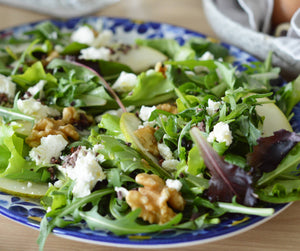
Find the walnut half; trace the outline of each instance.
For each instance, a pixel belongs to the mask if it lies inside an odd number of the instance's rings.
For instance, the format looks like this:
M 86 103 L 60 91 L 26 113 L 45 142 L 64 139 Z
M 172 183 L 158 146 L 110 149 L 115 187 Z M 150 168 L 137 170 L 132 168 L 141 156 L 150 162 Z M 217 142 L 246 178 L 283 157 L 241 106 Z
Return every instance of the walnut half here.
M 126 197 L 126 202 L 128 203 L 132 210 L 139 208 L 142 210 L 140 216 L 142 219 L 151 223 L 163 224 L 171 220 L 176 214 L 172 209 L 179 211 L 183 211 L 185 204 L 184 200 L 180 193 L 176 190 L 172 188 L 167 187 L 164 182 L 159 176 L 152 174 L 141 173 L 136 176 L 136 182 L 144 186 L 138 189 L 138 191 L 134 190 L 129 191 Z
M 35 124 L 32 130 L 30 135 L 25 140 L 27 144 L 31 147 L 36 147 L 40 145 L 40 141 L 42 137 L 46 137 L 49 135 L 61 135 L 67 140 L 71 139 L 75 140 L 79 140 L 80 137 L 74 126 L 70 124 L 66 124 L 61 120 L 55 120 L 52 118 L 44 118 L 39 121 L 39 122 Z

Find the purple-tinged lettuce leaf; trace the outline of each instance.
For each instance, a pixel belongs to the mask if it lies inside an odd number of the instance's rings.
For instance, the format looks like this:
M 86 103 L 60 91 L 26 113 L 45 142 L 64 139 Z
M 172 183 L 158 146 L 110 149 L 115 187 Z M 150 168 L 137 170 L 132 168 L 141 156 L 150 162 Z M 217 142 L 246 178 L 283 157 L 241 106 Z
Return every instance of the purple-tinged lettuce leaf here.
M 248 164 L 256 170 L 259 170 L 263 172 L 270 172 L 277 168 L 279 164 L 283 159 L 298 142 L 300 142 L 300 135 L 295 133 L 284 130 L 280 130 L 276 132 L 275 131 L 273 136 L 267 137 L 263 137 L 258 139 L 258 143 L 253 149 L 252 153 L 248 154 L 247 159 Z
M 200 130 L 195 127 L 191 129 L 190 133 L 195 143 L 199 149 L 201 155 L 204 160 L 206 167 L 209 169 L 211 176 L 208 192 L 209 199 L 213 201 L 232 202 L 233 198 L 236 197 L 236 201 L 241 204 L 249 206 L 254 206 L 256 199 L 253 193 L 252 182 L 252 177 L 245 171 L 241 168 L 232 164 L 225 162 L 223 157 L 219 156 L 218 154 L 206 140 L 204 136 L 201 134 Z

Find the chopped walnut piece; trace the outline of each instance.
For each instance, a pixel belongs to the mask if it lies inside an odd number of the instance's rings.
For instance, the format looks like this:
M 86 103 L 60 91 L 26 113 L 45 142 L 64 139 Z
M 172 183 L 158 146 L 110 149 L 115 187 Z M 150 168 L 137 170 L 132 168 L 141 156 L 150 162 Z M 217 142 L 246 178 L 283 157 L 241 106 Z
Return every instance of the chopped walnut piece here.
M 31 147 L 36 147 L 40 145 L 40 141 L 42 137 L 46 137 L 49 135 L 61 135 L 67 140 L 71 139 L 75 140 L 79 140 L 79 135 L 74 126 L 70 124 L 66 124 L 64 121 L 60 120 L 56 120 L 52 118 L 44 118 L 39 121 L 39 122 L 35 124 L 32 130 L 30 135 L 25 140 L 27 144 Z
M 155 130 L 154 128 L 149 126 L 145 126 L 145 127 L 140 128 L 135 131 L 134 132 L 135 136 L 137 136 L 138 137 L 140 142 L 147 151 L 153 155 L 157 157 L 160 155 L 159 152 L 157 145 L 157 142 L 155 136 L 154 137 Z
M 183 211 L 185 205 L 185 201 L 179 192 L 173 188 L 170 188 L 165 185 L 165 183 L 159 176 L 152 174 L 141 173 L 136 176 L 136 182 L 144 186 L 139 188 L 138 191 L 134 190 L 130 190 L 126 196 L 126 201 L 133 210 L 141 208 L 140 218 L 151 223 L 163 224 L 171 220 L 176 214 L 172 209 L 179 211 Z
M 77 110 L 73 107 L 66 107 L 68 108 L 64 108 L 62 114 L 63 116 L 62 121 L 63 121 L 67 124 L 71 124 L 81 130 L 89 126 L 93 123 L 93 117 L 89 115 L 88 115 L 83 111 L 79 111 Z
M 163 63 L 159 62 L 157 64 L 156 62 L 155 68 L 154 68 L 156 72 L 158 72 L 162 73 L 165 78 L 166 78 L 166 72 L 167 68 Z
M 163 103 L 165 104 L 160 104 L 156 106 L 157 109 L 162 110 L 169 112 L 173 114 L 177 114 L 178 110 L 177 112 L 177 108 L 176 105 L 167 103 Z
M 59 57 L 59 53 L 57 51 L 53 50 L 54 51 L 51 51 L 47 58 L 44 60 L 48 63 L 52 61 L 52 60 Z

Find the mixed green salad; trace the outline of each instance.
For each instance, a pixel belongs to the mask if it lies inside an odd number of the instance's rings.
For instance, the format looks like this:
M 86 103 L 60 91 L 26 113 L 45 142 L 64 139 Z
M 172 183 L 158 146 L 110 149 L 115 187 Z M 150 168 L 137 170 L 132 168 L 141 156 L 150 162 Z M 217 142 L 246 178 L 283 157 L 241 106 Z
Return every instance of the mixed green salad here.
M 267 203 L 286 203 L 300 199 L 300 183 L 298 166 L 300 162 L 300 135 L 294 132 L 289 122 L 294 115 L 293 108 L 300 100 L 300 77 L 282 86 L 276 84 L 280 78 L 279 69 L 271 67 L 271 53 L 265 62 L 253 62 L 242 66 L 243 70 L 234 66 L 232 57 L 226 48 L 207 39 L 196 37 L 181 45 L 173 39 L 137 39 L 135 44 L 125 44 L 116 40 L 111 30 L 97 29 L 87 24 L 79 26 L 73 31 L 62 31 L 50 22 L 42 22 L 20 37 L 9 36 L 0 40 L 0 190 L 16 195 L 38 198 L 47 212 L 41 222 L 38 242 L 42 250 L 49 233 L 56 227 L 64 227 L 84 221 L 90 229 L 109 231 L 116 235 L 131 235 L 155 232 L 170 229 L 193 230 L 208 227 L 219 223 L 226 214 L 235 213 L 269 216 L 275 210 Z

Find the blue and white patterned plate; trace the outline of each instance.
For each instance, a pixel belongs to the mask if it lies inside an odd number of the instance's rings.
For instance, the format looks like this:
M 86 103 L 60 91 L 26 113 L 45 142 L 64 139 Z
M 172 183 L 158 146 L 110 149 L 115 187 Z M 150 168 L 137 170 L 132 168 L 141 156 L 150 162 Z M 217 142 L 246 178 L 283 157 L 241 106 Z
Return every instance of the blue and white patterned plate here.
M 235 235 L 250 229 L 268 220 L 284 210 L 289 204 L 279 204 L 275 205 L 265 205 L 276 209 L 273 216 L 265 218 L 257 216 L 247 216 L 239 214 L 231 214 L 228 218 L 223 218 L 220 224 L 202 230 L 190 231 L 174 230 L 151 234 L 130 236 L 116 236 L 108 232 L 100 231 L 91 231 L 83 222 L 75 227 L 59 228 L 55 228 L 53 232 L 59 236 L 80 241 L 103 245 L 124 247 L 147 248 L 151 247 L 155 248 L 184 246 L 209 242 Z M 112 30 L 118 40 L 129 43 L 133 43 L 136 38 L 169 38 L 176 39 L 181 45 L 185 41 L 193 37 L 205 37 L 205 35 L 180 27 L 173 26 L 168 24 L 152 22 L 144 22 L 119 18 L 101 17 L 88 17 L 86 18 L 78 18 L 65 21 L 53 21 L 54 24 L 63 29 L 73 29 L 83 23 L 87 23 L 95 26 L 102 22 L 104 28 Z M 5 194 L 0 192 L 0 213 L 5 216 L 13 220 L 33 228 L 39 229 L 39 223 L 45 212 L 38 202 Z M 234 65 L 239 66 L 244 63 L 255 61 L 257 60 L 250 55 L 233 46 L 226 44 L 222 44 L 228 48 L 231 55 L 235 57 Z M 0 39 L 7 36 L 14 35 L 21 36 L 24 32 L 32 29 L 37 23 L 33 23 L 5 30 L 0 33 Z M 292 121 L 292 125 L 295 131 L 300 131 L 300 105 L 298 105 L 294 111 L 296 115 Z

